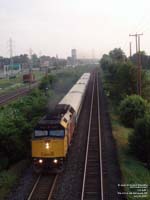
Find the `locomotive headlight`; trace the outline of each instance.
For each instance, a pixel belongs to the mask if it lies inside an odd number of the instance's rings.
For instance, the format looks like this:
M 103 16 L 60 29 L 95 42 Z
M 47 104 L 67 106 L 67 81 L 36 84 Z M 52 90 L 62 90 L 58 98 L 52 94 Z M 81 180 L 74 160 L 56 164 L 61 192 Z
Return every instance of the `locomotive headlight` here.
M 49 149 L 49 143 L 47 141 L 45 144 L 45 148 L 48 149 Z
M 43 160 L 41 159 L 39 159 L 39 163 L 42 164 L 43 162 Z
M 52 161 L 56 164 L 59 162 L 57 161 L 59 160 L 55 159 Z

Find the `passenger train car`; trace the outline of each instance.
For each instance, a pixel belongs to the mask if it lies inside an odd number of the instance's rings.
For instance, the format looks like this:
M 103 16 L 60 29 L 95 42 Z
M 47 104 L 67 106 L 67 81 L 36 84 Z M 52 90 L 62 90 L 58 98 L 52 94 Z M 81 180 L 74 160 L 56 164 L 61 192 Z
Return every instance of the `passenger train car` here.
M 88 84 L 90 77 L 90 73 L 84 73 L 76 83 L 69 91 L 64 97 L 57 105 L 54 110 L 42 118 L 38 123 L 35 128 L 34 133 L 32 140 L 32 149 L 33 167 L 36 172 L 41 172 L 43 168 L 54 169 L 62 169 L 63 163 L 66 157 L 68 150 L 73 134 L 80 112 L 85 94 Z

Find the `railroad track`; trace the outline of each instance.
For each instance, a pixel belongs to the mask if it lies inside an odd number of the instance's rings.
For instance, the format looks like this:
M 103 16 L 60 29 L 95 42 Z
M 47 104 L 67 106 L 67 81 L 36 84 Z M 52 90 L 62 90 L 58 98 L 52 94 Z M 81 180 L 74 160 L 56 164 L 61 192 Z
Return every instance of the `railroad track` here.
M 26 88 L 25 88 L 18 90 L 4 95 L 0 95 L 0 106 L 5 104 L 11 101 L 16 99 L 21 96 L 25 95 L 30 92 L 30 90 Z
M 91 102 L 90 115 L 88 133 L 85 162 L 84 173 L 83 179 L 82 190 L 81 200 L 102 200 L 104 199 L 103 188 L 102 163 L 101 137 L 100 120 L 100 113 L 99 94 L 98 81 L 98 77 L 99 76 L 95 75 L 95 80 L 93 86 L 92 98 Z
M 32 89 L 35 87 L 37 87 L 39 83 L 37 82 L 35 83 L 34 83 L 29 87 L 31 88 L 21 88 L 12 92 L 8 92 L 10 93 L 0 95 L 0 106 L 4 105 L 8 103 L 13 100 L 17 99 L 17 98 L 25 95 L 29 93 L 31 90 Z
M 39 176 L 36 181 L 33 187 L 31 192 L 28 197 L 27 200 L 50 200 L 51 198 L 55 187 L 56 181 L 58 177 L 58 175 L 52 174 L 50 175 L 39 175 Z

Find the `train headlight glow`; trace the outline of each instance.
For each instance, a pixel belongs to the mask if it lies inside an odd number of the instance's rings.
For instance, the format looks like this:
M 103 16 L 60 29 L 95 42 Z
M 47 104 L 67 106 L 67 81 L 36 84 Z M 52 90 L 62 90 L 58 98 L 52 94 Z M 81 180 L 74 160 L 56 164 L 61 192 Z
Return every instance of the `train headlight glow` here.
M 43 162 L 43 160 L 41 159 L 39 159 L 39 163 L 42 164 Z
M 48 149 L 49 149 L 49 143 L 47 143 L 49 142 L 45 143 L 45 148 Z
M 52 161 L 56 164 L 59 162 L 57 161 L 59 160 L 55 159 Z

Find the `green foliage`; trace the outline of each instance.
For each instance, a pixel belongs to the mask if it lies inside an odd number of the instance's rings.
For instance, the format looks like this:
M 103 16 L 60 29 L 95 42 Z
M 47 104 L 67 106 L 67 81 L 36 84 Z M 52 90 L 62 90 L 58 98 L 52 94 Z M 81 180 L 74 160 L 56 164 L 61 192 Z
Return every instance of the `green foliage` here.
M 114 63 L 108 66 L 107 71 L 105 74 L 105 90 L 108 92 L 111 99 L 115 103 L 123 99 L 126 95 L 130 95 L 136 93 L 136 69 L 131 63 L 127 62 L 127 63 Z
M 25 170 L 29 164 L 30 163 L 26 160 L 23 160 L 19 162 L 11 167 L 7 170 L 5 170 L 1 172 L 0 173 L 0 199 L 7 199 L 9 193 L 12 188 L 14 188 L 14 187 L 16 183 L 19 179 L 22 174 Z
M 107 71 L 110 66 L 110 65 L 120 63 L 125 63 L 123 62 L 127 59 L 123 51 L 119 48 L 117 48 L 113 49 L 113 50 L 109 52 L 109 55 L 105 54 L 103 56 L 101 60 L 100 59 L 100 64 L 103 70 L 106 71 Z
M 147 101 L 145 100 L 141 97 L 137 95 L 130 95 L 132 96 L 127 96 L 122 102 L 121 100 L 120 109 L 120 118 L 123 124 L 128 127 L 134 127 L 135 120 L 144 116 L 144 114 L 145 114 L 148 107 Z
M 120 49 L 122 48 L 117 48 L 113 49 L 113 50 L 109 52 L 109 56 L 113 59 L 111 60 L 121 62 L 125 61 L 126 58 L 125 53 Z
M 43 78 L 39 86 L 39 89 L 43 90 L 47 90 L 50 89 L 53 85 L 56 79 L 57 78 L 53 75 L 48 75 L 48 76 Z
M 108 55 L 104 54 L 100 62 L 101 67 L 104 71 L 104 77 L 105 79 L 104 84 L 106 92 L 109 96 L 113 103 L 117 103 L 128 95 L 136 94 L 137 92 L 137 67 L 134 62 L 132 63 L 128 60 L 127 62 L 127 59 L 123 51 L 120 49 L 115 48 L 114 50 L 110 51 Z M 147 98 L 145 99 L 150 100 L 150 80 L 148 74 L 145 70 L 142 70 L 141 77 L 142 82 L 141 85 L 142 93 L 142 97 Z M 144 56 L 144 52 L 142 55 Z
M 141 58 L 141 62 L 142 68 L 146 69 L 150 69 L 150 56 L 149 55 L 145 55 L 147 54 L 143 51 L 141 51 L 140 54 Z M 131 58 L 130 56 L 130 60 L 136 65 L 137 65 L 138 54 L 133 54 Z
M 106 71 L 110 65 L 111 65 L 113 61 L 111 57 L 108 55 L 106 54 L 105 53 L 100 61 L 100 64 L 103 70 Z
M 143 163 L 139 161 L 128 151 L 129 147 L 128 147 L 130 135 L 133 134 L 133 129 L 126 128 L 119 123 L 118 116 L 112 114 L 112 121 L 113 135 L 116 141 L 118 152 L 118 156 L 122 174 L 123 182 L 125 184 L 145 184 L 149 185 L 150 181 L 150 174 L 148 169 L 144 167 Z M 128 194 L 127 197 L 127 199 L 134 200 L 136 199 L 134 195 L 132 194 Z M 149 192 L 146 198 L 142 198 L 139 200 L 143 199 L 144 200 L 149 200 L 150 198 L 150 194 Z M 127 187 L 125 189 L 126 192 L 131 192 L 131 188 Z M 138 144 L 137 147 L 138 149 Z
M 150 168 L 150 114 L 146 114 L 142 119 L 138 119 L 135 124 L 135 128 L 134 133 L 130 136 L 129 140 L 130 148 L 131 152 L 135 155 L 142 161 L 147 163 L 149 168 Z
M 38 90 L 33 90 L 33 92 L 28 96 L 24 97 L 16 102 L 9 105 L 2 109 L 1 108 L 0 119 L 0 152 L 1 158 L 0 165 L 0 169 L 6 168 L 9 164 L 13 163 L 30 155 L 30 141 L 33 130 L 33 128 L 39 117 L 43 115 L 46 110 L 47 99 L 44 93 Z
M 143 70 L 142 73 L 142 97 L 148 100 L 149 102 L 150 100 L 150 70 L 145 71 L 147 70 Z

